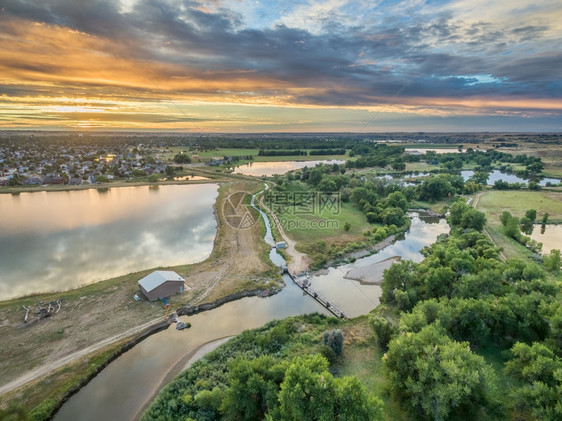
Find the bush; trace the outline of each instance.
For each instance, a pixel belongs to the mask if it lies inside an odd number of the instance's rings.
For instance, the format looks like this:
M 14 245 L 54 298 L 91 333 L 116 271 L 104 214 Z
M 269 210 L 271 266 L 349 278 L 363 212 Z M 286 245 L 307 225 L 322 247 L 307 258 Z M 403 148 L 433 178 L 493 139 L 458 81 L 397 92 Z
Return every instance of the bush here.
M 334 330 L 328 331 L 323 332 L 323 344 L 331 348 L 334 352 L 336 356 L 342 356 L 344 337 L 342 331 L 338 329 Z

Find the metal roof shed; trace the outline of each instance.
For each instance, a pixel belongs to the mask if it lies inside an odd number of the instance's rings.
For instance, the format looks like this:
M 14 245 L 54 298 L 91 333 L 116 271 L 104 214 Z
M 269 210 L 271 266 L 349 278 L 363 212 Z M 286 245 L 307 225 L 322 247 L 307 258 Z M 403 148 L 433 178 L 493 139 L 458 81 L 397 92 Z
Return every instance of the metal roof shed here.
M 183 292 L 186 288 L 185 282 L 183 278 L 175 272 L 171 271 L 155 271 L 138 281 L 139 287 L 142 293 L 146 296 L 149 301 L 153 301 L 162 298 L 167 297 L 173 294 Z

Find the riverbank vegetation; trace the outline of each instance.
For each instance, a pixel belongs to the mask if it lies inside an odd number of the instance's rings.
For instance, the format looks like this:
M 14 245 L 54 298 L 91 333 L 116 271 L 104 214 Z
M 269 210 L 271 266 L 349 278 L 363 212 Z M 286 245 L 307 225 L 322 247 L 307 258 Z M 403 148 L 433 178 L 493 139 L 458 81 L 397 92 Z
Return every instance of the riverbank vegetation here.
M 260 329 L 245 332 L 186 370 L 163 391 L 144 415 L 143 420 L 178 419 L 265 419 L 274 413 L 280 419 L 364 419 L 365 411 L 372 411 L 369 419 L 376 419 L 378 413 L 386 420 L 432 419 L 437 420 L 462 419 L 498 420 L 502 419 L 557 420 L 562 416 L 562 339 L 562 278 L 547 273 L 539 263 L 528 263 L 515 259 L 502 262 L 499 258 L 499 251 L 481 231 L 487 217 L 458 200 L 452 205 L 449 220 L 452 232 L 424 250 L 425 260 L 420 263 L 405 261 L 394 265 L 385 272 L 380 306 L 366 317 L 343 321 L 311 315 L 271 323 Z M 348 418 L 340 415 L 337 391 L 327 400 L 319 372 L 324 372 L 325 383 L 354 385 L 357 413 L 347 413 Z M 291 385 L 298 388 L 292 394 L 299 416 L 282 413 L 285 393 Z M 345 339 L 340 354 L 324 340 L 339 329 Z M 325 418 L 315 417 L 314 404 L 321 404 L 327 412 Z M 302 394 L 292 376 L 299 368 L 301 372 L 298 385 L 309 385 Z

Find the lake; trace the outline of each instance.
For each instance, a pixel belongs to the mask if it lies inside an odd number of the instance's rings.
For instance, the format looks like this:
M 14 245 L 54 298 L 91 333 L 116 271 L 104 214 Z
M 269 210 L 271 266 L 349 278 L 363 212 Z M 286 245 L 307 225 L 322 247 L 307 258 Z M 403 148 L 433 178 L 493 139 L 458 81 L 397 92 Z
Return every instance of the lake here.
M 340 160 L 311 160 L 309 161 L 285 161 L 263 162 L 252 162 L 239 166 L 235 169 L 235 173 L 259 177 L 264 176 L 271 176 L 275 174 L 284 174 L 288 172 L 306 167 L 313 167 L 319 164 L 342 164 L 346 161 Z
M 218 184 L 202 184 L 197 185 L 167 185 L 154 188 L 149 186 L 78 190 L 55 192 L 41 192 L 0 195 L 0 278 L 0 300 L 33 293 L 68 289 L 148 268 L 198 262 L 210 256 L 217 227 L 213 209 L 218 193 Z

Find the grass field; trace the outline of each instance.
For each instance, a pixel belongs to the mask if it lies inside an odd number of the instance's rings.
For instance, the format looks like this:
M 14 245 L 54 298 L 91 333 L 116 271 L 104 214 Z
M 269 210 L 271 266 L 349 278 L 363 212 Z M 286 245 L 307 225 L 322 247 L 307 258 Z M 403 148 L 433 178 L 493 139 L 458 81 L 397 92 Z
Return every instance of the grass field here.
M 496 245 L 502 248 L 504 256 L 530 261 L 532 260 L 532 253 L 526 248 L 513 239 L 504 235 L 503 231 L 503 227 L 499 218 L 503 211 L 509 211 L 513 216 L 522 217 L 528 209 L 533 209 L 537 210 L 537 221 L 540 221 L 545 212 L 549 212 L 549 222 L 562 222 L 562 192 L 542 191 L 537 192 L 527 191 L 504 191 L 488 190 L 475 198 L 476 204 L 476 208 L 486 214 L 487 220 L 486 231 Z
M 342 203 L 336 212 L 325 207 L 321 212 L 318 208 L 309 213 L 300 213 L 299 208 L 282 213 L 276 213 L 284 226 L 285 231 L 291 238 L 297 242 L 324 241 L 328 243 L 335 241 L 352 241 L 360 237 L 362 232 L 371 226 L 367 221 L 365 215 L 350 203 Z M 350 230 L 346 232 L 343 228 L 346 221 L 351 224 Z
M 478 204 L 478 209 L 486 213 L 489 225 L 500 225 L 499 217 L 504 210 L 511 212 L 514 216 L 523 217 L 527 209 L 533 209 L 537 210 L 537 220 L 540 220 L 545 212 L 549 212 L 549 222 L 562 222 L 562 193 L 549 191 L 540 191 L 536 192 L 530 191 L 505 191 L 489 190 L 481 195 Z

